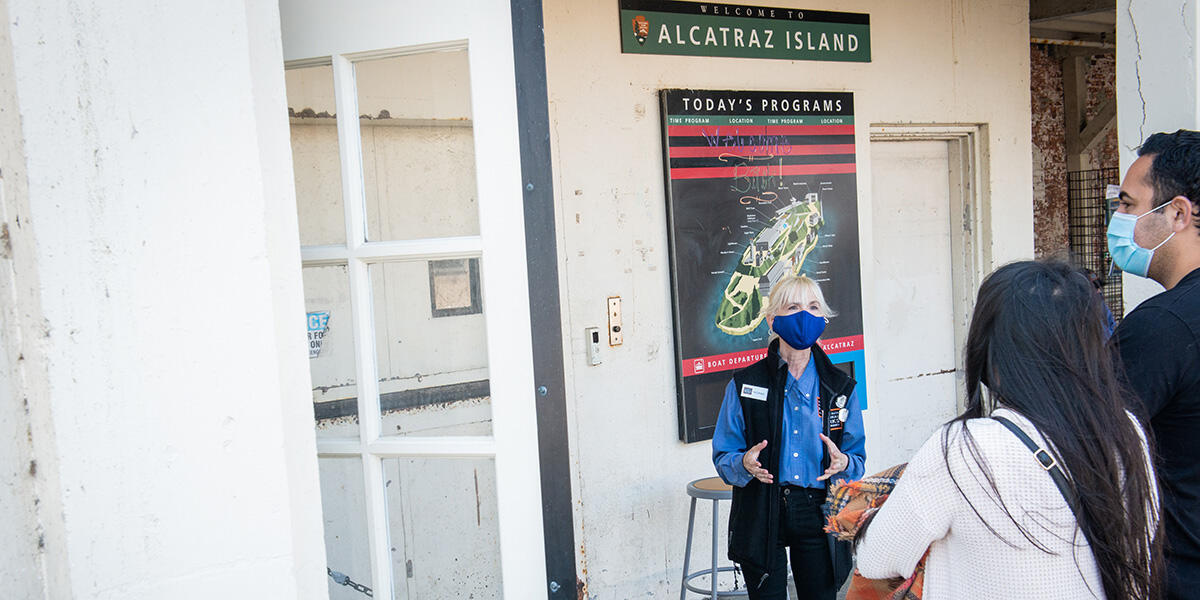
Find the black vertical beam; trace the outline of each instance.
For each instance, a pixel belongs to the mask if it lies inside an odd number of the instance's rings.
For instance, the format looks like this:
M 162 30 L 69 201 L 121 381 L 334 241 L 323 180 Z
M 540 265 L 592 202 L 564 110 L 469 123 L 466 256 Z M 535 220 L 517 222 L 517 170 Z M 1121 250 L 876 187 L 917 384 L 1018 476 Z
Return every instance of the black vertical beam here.
M 541 0 L 511 0 L 514 52 L 528 273 L 537 415 L 548 596 L 551 600 L 575 598 L 582 585 L 576 572 L 565 390 L 554 198 L 553 191 L 543 24 Z

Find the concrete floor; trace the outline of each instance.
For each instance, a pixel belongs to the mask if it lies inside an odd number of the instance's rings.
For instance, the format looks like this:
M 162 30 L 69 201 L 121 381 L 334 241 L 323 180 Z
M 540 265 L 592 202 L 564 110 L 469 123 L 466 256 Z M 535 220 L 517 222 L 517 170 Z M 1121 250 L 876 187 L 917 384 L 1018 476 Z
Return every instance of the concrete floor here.
M 789 572 L 788 582 L 789 598 L 792 600 L 798 600 L 794 584 L 794 580 Z M 837 600 L 845 600 L 851 578 L 848 577 L 846 581 L 838 592 Z M 705 595 L 697 595 L 692 593 L 688 595 L 688 600 L 694 600 L 698 599 L 705 600 L 711 600 L 711 596 Z M 732 586 L 726 582 L 723 576 L 719 583 L 719 590 L 724 590 L 728 589 Z M 740 588 L 744 589 L 745 583 L 744 579 L 739 575 L 737 579 Z M 692 585 L 701 585 L 699 580 Z

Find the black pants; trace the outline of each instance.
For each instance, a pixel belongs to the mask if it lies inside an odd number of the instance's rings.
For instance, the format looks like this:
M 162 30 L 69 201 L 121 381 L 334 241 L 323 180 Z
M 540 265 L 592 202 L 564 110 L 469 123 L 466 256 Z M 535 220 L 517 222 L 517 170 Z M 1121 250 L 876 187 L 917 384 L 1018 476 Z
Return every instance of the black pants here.
M 823 530 L 825 522 L 822 508 L 825 498 L 825 490 L 784 486 L 779 527 L 779 544 L 769 560 L 768 577 L 763 581 L 762 572 L 749 566 L 743 566 L 750 600 L 787 600 L 787 562 L 789 550 L 792 570 L 799 600 L 834 600 L 837 593 L 826 534 Z

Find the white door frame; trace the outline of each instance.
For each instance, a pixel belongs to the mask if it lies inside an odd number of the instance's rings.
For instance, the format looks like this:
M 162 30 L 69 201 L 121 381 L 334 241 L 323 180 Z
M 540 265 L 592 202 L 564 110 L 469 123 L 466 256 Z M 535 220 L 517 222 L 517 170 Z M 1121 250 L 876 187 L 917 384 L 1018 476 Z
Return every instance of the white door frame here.
M 502 589 L 507 598 L 545 598 L 547 593 L 529 302 L 510 4 L 506 2 L 447 1 L 423 4 L 412 1 L 361 0 L 350 5 L 329 4 L 318 0 L 281 0 L 284 56 L 288 67 L 332 64 L 346 221 L 346 246 L 302 247 L 304 266 L 348 264 L 358 383 L 359 438 L 317 440 L 320 456 L 362 457 L 372 571 L 376 598 L 394 598 L 382 459 L 400 457 L 494 457 Z M 468 48 L 480 231 L 478 236 L 383 242 L 367 242 L 362 162 L 354 62 L 456 48 Z M 481 288 L 485 311 L 493 435 L 477 437 L 382 437 L 372 303 L 367 265 L 377 262 L 482 257 Z
M 955 364 L 962 360 L 975 295 L 984 276 L 991 268 L 990 200 L 987 195 L 986 178 L 986 149 L 981 148 L 984 126 L 976 124 L 917 125 L 872 123 L 870 127 L 870 142 L 945 141 L 949 143 L 951 226 L 952 291 L 954 303 Z M 965 374 L 962 369 L 956 369 L 956 379 L 958 391 L 956 402 L 959 412 L 965 407 Z M 872 197 L 881 191 L 872 189 Z

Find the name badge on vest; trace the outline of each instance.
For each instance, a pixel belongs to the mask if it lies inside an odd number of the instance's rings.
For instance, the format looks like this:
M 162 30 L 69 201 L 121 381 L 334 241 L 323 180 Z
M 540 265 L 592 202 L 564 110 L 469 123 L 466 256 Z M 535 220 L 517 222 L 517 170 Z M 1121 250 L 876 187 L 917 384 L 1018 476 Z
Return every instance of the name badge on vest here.
M 847 409 L 842 409 L 832 408 L 827 414 L 827 426 L 830 431 L 841 429 L 843 428 L 849 412 Z
M 762 401 L 767 401 L 768 389 L 764 387 L 761 387 L 748 384 L 743 384 L 741 391 L 741 396 L 751 399 Z

